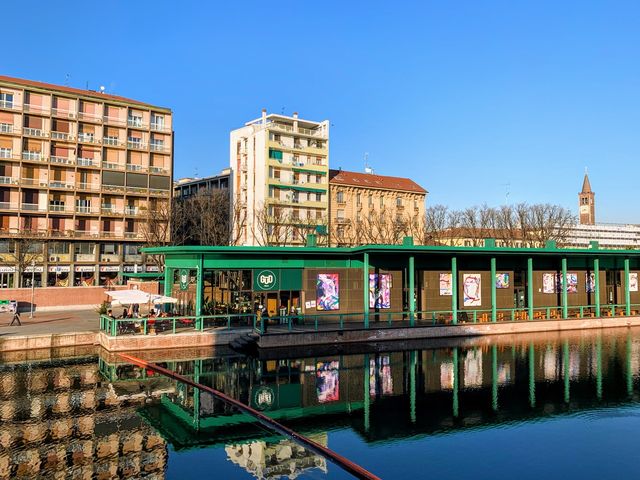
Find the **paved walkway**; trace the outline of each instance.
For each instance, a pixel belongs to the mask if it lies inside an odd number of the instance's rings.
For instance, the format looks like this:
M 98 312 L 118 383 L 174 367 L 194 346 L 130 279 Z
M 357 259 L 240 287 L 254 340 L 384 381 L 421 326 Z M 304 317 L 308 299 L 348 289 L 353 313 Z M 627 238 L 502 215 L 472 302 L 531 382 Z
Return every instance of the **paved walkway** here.
M 99 331 L 99 315 L 93 310 L 71 310 L 66 311 L 35 313 L 33 318 L 29 318 L 29 312 L 21 313 L 21 318 L 22 326 L 9 326 L 14 315 L 10 313 L 0 313 L 0 337 L 27 335 L 49 334 Z

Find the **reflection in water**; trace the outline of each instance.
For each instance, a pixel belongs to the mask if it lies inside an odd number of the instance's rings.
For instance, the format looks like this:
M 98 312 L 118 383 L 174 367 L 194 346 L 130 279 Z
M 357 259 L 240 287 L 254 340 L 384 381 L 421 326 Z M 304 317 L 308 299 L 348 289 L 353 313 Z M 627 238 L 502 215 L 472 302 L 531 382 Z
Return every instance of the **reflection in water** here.
M 367 444 L 369 448 L 356 448 L 351 459 L 366 467 L 380 461 L 371 448 L 391 445 L 408 448 L 417 441 L 431 441 L 444 434 L 491 429 L 506 424 L 535 425 L 534 420 L 604 408 L 614 412 L 623 405 L 635 406 L 638 400 L 637 383 L 640 366 L 640 330 L 617 330 L 440 340 L 438 345 L 426 341 L 404 352 L 397 344 L 381 344 L 355 354 L 315 355 L 309 354 L 275 358 L 252 358 L 231 354 L 210 358 L 206 352 L 180 352 L 180 358 L 169 359 L 166 353 L 148 354 L 150 360 L 231 395 L 330 448 L 340 448 L 336 440 L 338 432 L 356 433 L 351 442 Z M 162 477 L 173 462 L 181 478 L 188 478 L 192 453 L 207 448 L 222 453 L 234 476 L 243 474 L 260 478 L 335 476 L 336 471 L 323 459 L 292 442 L 258 427 L 253 420 L 208 395 L 101 354 L 98 362 L 88 360 L 67 365 L 41 363 L 30 367 L 0 366 L 0 477 L 66 472 L 79 478 Z M 419 460 L 401 465 L 417 478 L 429 472 Z M 394 465 L 403 449 L 385 449 L 384 464 Z M 173 450 L 167 454 L 167 442 Z

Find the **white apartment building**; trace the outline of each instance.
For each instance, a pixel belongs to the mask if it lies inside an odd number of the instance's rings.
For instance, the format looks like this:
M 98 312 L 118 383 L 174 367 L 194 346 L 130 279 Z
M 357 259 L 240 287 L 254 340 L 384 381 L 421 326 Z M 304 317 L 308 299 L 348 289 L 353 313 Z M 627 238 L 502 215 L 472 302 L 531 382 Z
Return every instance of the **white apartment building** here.
M 329 121 L 318 122 L 300 119 L 295 112 L 292 117 L 276 114 L 269 114 L 263 109 L 261 117 L 246 123 L 244 127 L 232 131 L 230 135 L 230 154 L 232 209 L 234 236 L 240 245 L 303 245 L 308 233 L 326 233 L 328 218 L 329 126 Z
M 565 246 L 571 248 L 588 248 L 591 241 L 598 241 L 600 248 L 615 249 L 623 249 L 640 248 L 640 225 L 624 224 L 611 224 L 597 223 L 595 224 L 577 224 L 568 231 Z

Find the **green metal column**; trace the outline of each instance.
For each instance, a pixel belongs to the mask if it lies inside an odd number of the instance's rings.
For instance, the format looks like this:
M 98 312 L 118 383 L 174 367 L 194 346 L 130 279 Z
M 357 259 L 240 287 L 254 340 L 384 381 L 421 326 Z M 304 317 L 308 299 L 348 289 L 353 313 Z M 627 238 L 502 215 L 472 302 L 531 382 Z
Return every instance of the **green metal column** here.
M 196 312 L 196 324 L 198 330 L 202 330 L 203 326 L 203 319 L 199 317 L 202 315 L 203 294 L 204 288 L 204 273 L 203 268 L 204 262 L 203 257 L 205 256 L 201 254 L 199 258 L 196 279 L 196 302 L 195 306 Z
M 597 396 L 598 400 L 602 400 L 602 381 L 603 383 L 602 374 L 602 338 L 601 334 L 597 337 L 596 350 L 596 380 Z
M 629 284 L 629 279 L 630 275 L 629 268 L 629 257 L 624 259 L 625 291 L 625 315 L 630 317 L 631 311 L 630 293 Z
M 165 266 L 164 275 L 164 295 L 167 296 L 171 296 L 172 294 L 172 290 L 174 275 L 174 269 L 166 267 Z
M 492 347 L 492 408 L 494 411 L 498 411 L 498 384 L 497 377 L 498 379 L 497 358 L 497 346 L 494 344 Z
M 599 258 L 594 258 L 593 265 L 595 285 L 595 296 L 596 316 L 599 317 L 601 316 L 600 293 L 600 287 L 599 264 Z
M 414 326 L 415 322 L 415 259 L 412 254 L 409 258 L 409 312 L 410 326 Z
M 570 371 L 569 361 L 570 357 L 569 352 L 569 344 L 567 339 L 563 343 L 563 356 L 564 378 L 564 400 L 566 404 L 570 402 Z
M 566 257 L 562 257 L 562 305 L 563 319 L 568 319 L 568 297 L 567 293 L 568 289 L 567 280 L 567 261 Z
M 452 289 L 452 323 L 457 325 L 458 321 L 457 308 L 458 303 L 458 286 L 457 263 L 457 259 L 454 255 L 451 260 Z
M 529 347 L 528 363 L 529 365 L 529 393 L 530 407 L 534 408 L 536 403 L 535 394 L 535 353 L 534 346 L 533 342 L 530 342 Z
M 497 320 L 496 290 L 496 258 L 492 257 L 490 260 L 490 268 L 491 272 L 490 276 L 491 288 L 491 316 L 492 322 L 496 322 Z
M 630 397 L 633 393 L 633 385 L 632 362 L 632 342 L 631 331 L 629 330 L 627 334 L 626 343 L 626 374 L 627 392 Z
M 528 312 L 528 316 L 529 320 L 533 320 L 534 314 L 534 306 L 533 297 L 534 299 L 533 291 L 533 259 L 528 257 L 527 262 L 527 296 Z
M 369 389 L 370 365 L 369 354 L 364 354 L 363 376 L 364 392 L 363 390 L 364 416 L 364 430 L 368 433 L 370 426 L 370 394 Z
M 458 348 L 454 346 L 453 353 L 453 416 L 457 418 L 459 414 L 459 400 L 458 396 L 459 382 L 458 375 L 459 371 L 458 358 Z
M 417 358 L 417 351 L 410 351 L 410 361 L 411 365 L 409 382 L 410 380 L 410 410 L 411 422 L 414 423 L 416 422 L 416 380 Z
M 367 329 L 369 328 L 369 254 L 365 251 L 363 261 L 363 298 L 364 328 Z

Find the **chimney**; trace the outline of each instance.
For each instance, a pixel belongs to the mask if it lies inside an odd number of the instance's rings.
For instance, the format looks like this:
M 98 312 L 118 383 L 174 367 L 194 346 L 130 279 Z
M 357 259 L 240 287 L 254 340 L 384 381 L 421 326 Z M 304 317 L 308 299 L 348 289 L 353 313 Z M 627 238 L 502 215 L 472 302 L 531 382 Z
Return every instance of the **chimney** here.
M 262 110 L 262 123 L 263 125 L 267 123 L 266 122 L 267 111 L 264 107 Z
M 293 125 L 293 131 L 296 132 L 298 131 L 298 112 L 294 112 L 293 115 L 294 120 Z

